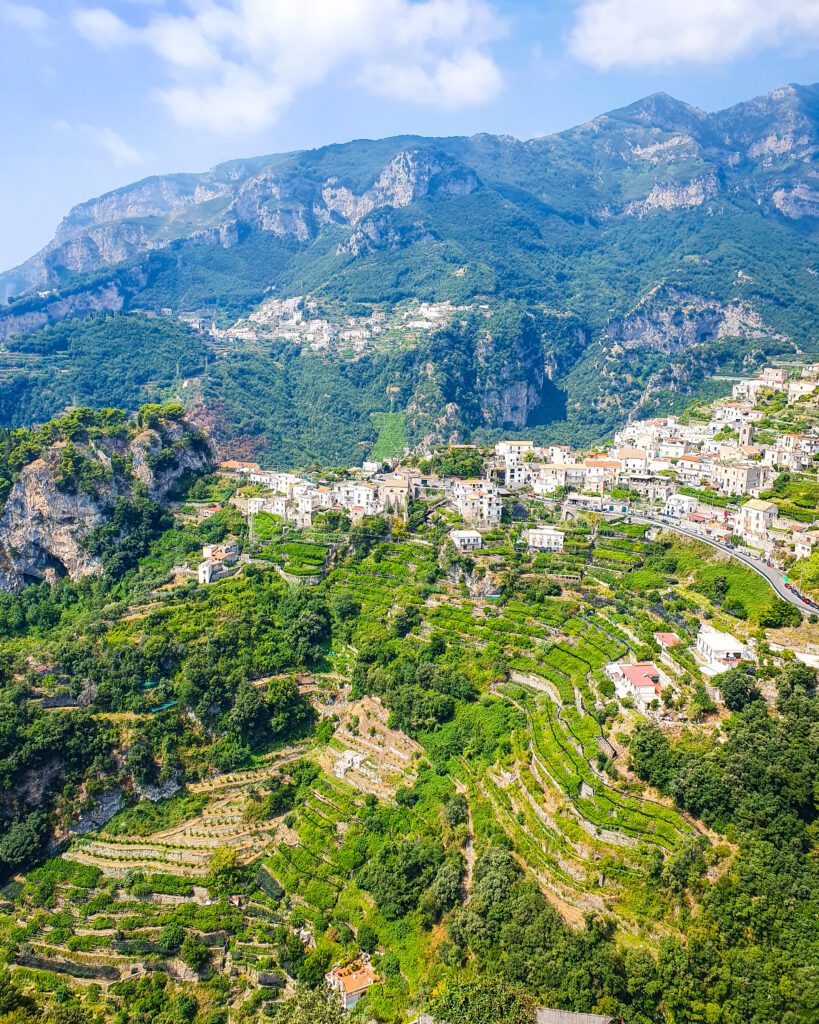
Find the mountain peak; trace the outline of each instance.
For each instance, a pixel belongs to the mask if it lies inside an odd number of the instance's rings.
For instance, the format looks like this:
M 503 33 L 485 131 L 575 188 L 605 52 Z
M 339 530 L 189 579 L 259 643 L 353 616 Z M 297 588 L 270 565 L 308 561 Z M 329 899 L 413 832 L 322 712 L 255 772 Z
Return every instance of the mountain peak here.
M 694 106 L 679 100 L 664 92 L 657 92 L 622 108 L 616 109 L 603 116 L 611 119 L 658 128 L 665 131 L 688 131 L 694 127 L 700 127 L 708 116 L 705 112 Z

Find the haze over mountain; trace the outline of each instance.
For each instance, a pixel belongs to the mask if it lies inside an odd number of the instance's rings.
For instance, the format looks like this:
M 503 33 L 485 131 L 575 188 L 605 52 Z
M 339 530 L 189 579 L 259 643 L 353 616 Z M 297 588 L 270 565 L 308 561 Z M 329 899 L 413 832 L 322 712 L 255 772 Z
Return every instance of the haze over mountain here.
M 346 458 L 367 448 L 375 436 L 370 414 L 391 409 L 405 413 L 409 439 L 449 438 L 525 428 L 545 436 L 592 440 L 632 413 L 680 400 L 717 366 L 728 368 L 772 352 L 814 351 L 819 297 L 819 181 L 816 170 L 819 87 L 791 85 L 712 115 L 660 93 L 560 134 L 523 142 L 506 136 L 435 138 L 405 136 L 229 162 L 204 173 L 149 178 L 74 207 L 43 251 L 0 278 L 0 336 L 7 343 L 0 412 L 6 426 L 48 416 L 75 400 L 132 406 L 145 397 L 146 383 L 183 393 L 217 437 L 277 460 Z M 329 319 L 383 312 L 388 319 L 409 300 L 454 305 L 443 310 L 434 331 L 386 333 L 352 351 L 259 337 L 203 337 L 183 324 L 158 326 L 144 314 L 162 310 L 209 317 L 223 330 L 267 300 L 311 296 L 311 316 Z M 73 321 L 100 313 L 117 314 L 109 319 Z

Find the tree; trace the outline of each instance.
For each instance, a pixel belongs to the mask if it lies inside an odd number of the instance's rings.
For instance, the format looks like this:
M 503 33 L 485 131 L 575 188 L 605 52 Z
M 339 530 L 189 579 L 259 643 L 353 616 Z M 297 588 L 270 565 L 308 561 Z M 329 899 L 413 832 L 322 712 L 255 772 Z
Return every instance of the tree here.
M 13 870 L 29 865 L 40 851 L 45 823 L 42 813 L 35 812 L 26 818 L 12 824 L 0 840 L 0 874 L 4 873 L 2 867 Z
M 208 947 L 200 940 L 192 935 L 186 935 L 180 950 L 180 955 L 184 963 L 199 974 L 209 961 L 210 957 Z
M 535 1005 L 533 999 L 522 989 L 511 984 L 501 977 L 489 975 L 474 980 L 449 982 L 442 994 L 433 1002 L 433 1016 L 443 1024 L 534 1024 L 535 1019 Z
M 378 945 L 378 936 L 375 930 L 369 925 L 366 924 L 361 926 L 358 931 L 357 938 L 358 945 L 361 950 L 368 953 L 374 953 Z
M 799 610 L 793 605 L 776 597 L 773 602 L 760 614 L 759 624 L 762 628 L 771 629 L 787 627 L 799 627 L 802 622 L 802 616 Z
M 739 666 L 714 677 L 713 684 L 720 690 L 727 708 L 731 711 L 740 711 L 751 702 L 760 698 L 760 693 L 754 677 L 745 666 Z
M 241 875 L 241 871 L 235 850 L 227 846 L 220 846 L 213 853 L 210 860 L 208 879 L 211 885 L 220 892 L 227 892 L 239 882 Z
M 276 1017 L 277 1024 L 337 1024 L 343 1024 L 345 1016 L 340 1004 L 335 995 L 325 990 L 313 990 L 306 988 L 298 988 L 293 999 L 283 1004 Z
M 166 952 L 173 952 L 179 949 L 182 945 L 185 939 L 185 932 L 181 925 L 176 922 L 169 922 L 162 930 L 159 940 L 159 944 Z

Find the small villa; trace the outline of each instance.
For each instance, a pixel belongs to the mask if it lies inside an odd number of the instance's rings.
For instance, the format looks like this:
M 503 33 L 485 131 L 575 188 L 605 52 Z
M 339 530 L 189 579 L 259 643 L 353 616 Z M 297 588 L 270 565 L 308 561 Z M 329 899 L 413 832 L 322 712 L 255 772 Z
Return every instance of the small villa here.
M 702 625 L 696 641 L 696 654 L 701 664 L 702 670 L 705 675 L 713 676 L 736 666 L 749 657 L 745 645 L 731 635 L 719 631 L 708 625 Z
M 534 550 L 543 551 L 563 551 L 565 533 L 550 527 L 542 526 L 523 531 L 522 538 L 530 551 Z
M 660 668 L 650 661 L 629 665 L 619 662 L 613 662 L 606 666 L 605 672 L 615 685 L 615 691 L 618 697 L 633 699 L 638 709 L 644 712 L 650 710 L 653 702 L 661 700 L 663 688 L 671 686 L 671 681 Z
M 370 962 L 369 957 L 365 954 L 360 959 L 342 967 L 336 967 L 326 975 L 326 980 L 330 988 L 339 993 L 344 1011 L 351 1011 L 371 986 L 379 980 L 377 975 Z
M 461 554 L 468 554 L 481 549 L 482 545 L 482 538 L 480 533 L 476 530 L 453 530 L 449 532 L 449 537 L 456 549 Z

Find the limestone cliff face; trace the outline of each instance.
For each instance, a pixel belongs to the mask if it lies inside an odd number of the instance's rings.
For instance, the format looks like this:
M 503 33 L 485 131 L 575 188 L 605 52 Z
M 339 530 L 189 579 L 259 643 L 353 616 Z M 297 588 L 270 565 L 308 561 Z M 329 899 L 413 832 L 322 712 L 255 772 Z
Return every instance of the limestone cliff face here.
M 101 573 L 101 561 L 88 552 L 84 543 L 92 529 L 106 521 L 115 497 L 132 497 L 136 483 L 142 484 L 150 497 L 160 501 L 167 497 L 176 482 L 185 472 L 206 469 L 210 460 L 210 450 L 199 434 L 182 422 L 162 425 L 161 430 L 145 430 L 129 441 L 106 439 L 74 444 L 82 458 L 98 469 L 92 489 L 68 486 L 61 480 L 61 466 L 66 442 L 59 442 L 44 450 L 40 457 L 22 469 L 10 492 L 0 520 L 0 590 L 17 590 L 33 580 L 53 580 L 66 573 L 74 580 Z
M 646 294 L 630 313 L 609 323 L 605 331 L 608 338 L 625 349 L 647 347 L 667 353 L 679 352 L 689 347 L 727 337 L 759 338 L 776 336 L 748 302 L 741 299 L 723 303 L 680 289 L 668 286 L 661 286 Z
M 60 451 L 52 447 L 40 458 L 23 469 L 8 498 L 0 524 L 0 546 L 3 560 L 0 569 L 0 589 L 19 590 L 28 579 L 45 579 L 53 582 L 59 574 L 67 573 L 74 579 L 97 573 L 101 568 L 98 562 L 83 549 L 82 540 L 96 526 L 104 521 L 103 507 L 116 493 L 113 481 L 100 488 L 96 497 L 61 492 L 56 482 Z
M 70 317 L 82 317 L 101 312 L 120 312 L 126 304 L 122 288 L 112 280 L 97 285 L 64 294 L 54 293 L 28 308 L 9 307 L 0 318 L 0 343 L 5 341 L 14 334 L 31 332 Z

